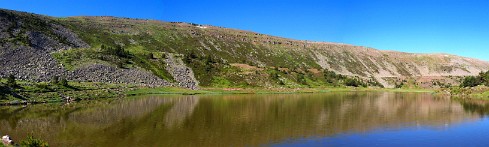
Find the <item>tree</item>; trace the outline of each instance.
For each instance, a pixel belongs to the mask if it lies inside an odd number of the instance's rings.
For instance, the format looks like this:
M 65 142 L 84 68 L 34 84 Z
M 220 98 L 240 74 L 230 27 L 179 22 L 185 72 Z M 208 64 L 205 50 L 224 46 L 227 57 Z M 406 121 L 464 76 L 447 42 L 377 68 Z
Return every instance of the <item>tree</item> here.
M 127 55 L 123 47 L 119 45 L 117 45 L 114 52 L 116 53 L 114 54 L 120 57 L 127 57 Z
M 16 82 L 16 79 L 14 75 L 10 74 L 7 79 L 7 86 L 12 87 L 17 87 L 18 86 Z
M 484 86 L 489 86 L 489 71 L 485 72 L 481 72 L 479 75 L 481 83 L 482 84 L 486 85 Z
M 67 87 L 69 86 L 68 81 L 67 82 L 66 78 L 62 78 L 59 82 L 59 85 Z
M 297 78 L 297 82 L 300 84 L 304 85 L 308 85 L 307 81 L 306 80 L 305 75 L 302 73 L 298 73 Z
M 360 85 L 358 81 L 354 79 L 348 78 L 345 80 L 345 85 L 348 86 L 358 87 Z
M 338 77 L 335 72 L 326 70 L 324 72 L 324 77 L 327 83 L 331 84 L 335 84 L 338 80 Z
M 51 80 L 51 83 L 54 84 L 58 84 L 59 82 L 59 76 L 53 76 Z
M 125 68 L 124 65 L 124 63 L 122 62 L 117 62 L 116 64 L 118 68 Z
M 8 87 L 4 86 L 5 85 L 0 84 L 0 99 L 6 99 L 6 94 L 10 93 L 9 92 L 9 91 Z
M 481 78 L 479 78 L 472 76 L 467 76 L 469 77 L 465 77 L 462 82 L 460 86 L 463 87 L 474 87 L 480 85 L 482 83 L 480 79 Z
M 116 47 L 115 48 L 110 46 L 106 47 L 104 44 L 102 47 L 101 45 L 101 48 L 104 52 L 108 54 L 117 56 L 119 57 L 128 58 L 130 57 L 130 53 L 124 49 L 121 45 L 116 45 Z
M 398 85 L 396 81 L 395 88 L 402 88 L 404 86 L 404 82 L 400 82 Z
M 345 79 L 345 85 L 348 86 L 358 87 L 362 86 L 363 87 L 367 87 L 367 84 L 357 79 L 350 78 L 346 78 L 348 79 Z
M 189 54 L 188 57 L 192 59 L 197 59 L 198 57 L 196 53 L 192 50 Z

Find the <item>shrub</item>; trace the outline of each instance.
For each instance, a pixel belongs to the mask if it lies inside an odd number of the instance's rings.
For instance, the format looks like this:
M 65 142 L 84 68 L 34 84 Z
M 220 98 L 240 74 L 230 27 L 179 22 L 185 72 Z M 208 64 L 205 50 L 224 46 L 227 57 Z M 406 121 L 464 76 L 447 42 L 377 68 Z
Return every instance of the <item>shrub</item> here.
M 404 86 L 404 82 L 400 82 L 399 84 L 397 83 L 395 84 L 395 88 L 402 88 Z
M 106 54 L 113 55 L 124 58 L 130 58 L 131 56 L 131 54 L 122 47 L 123 46 L 118 45 L 114 48 L 115 47 L 109 47 L 101 46 L 101 48 Z
M 489 71 L 485 72 L 481 72 L 479 75 L 480 81 L 481 79 L 481 84 L 484 84 L 485 86 L 489 86 Z
M 346 78 L 345 80 L 345 84 L 346 86 L 361 87 L 359 86 L 363 87 L 367 87 L 367 84 L 357 79 L 350 78 Z
M 8 87 L 6 87 L 0 84 L 0 99 L 5 99 L 7 94 L 9 93 L 9 91 Z
M 14 75 L 9 75 L 7 79 L 7 86 L 12 87 L 13 88 L 18 86 L 16 82 L 16 79 Z
M 59 81 L 59 85 L 67 87 L 69 86 L 68 81 L 64 78 L 63 78 Z
M 466 76 L 462 82 L 462 84 L 460 84 L 460 86 L 465 87 L 474 87 L 482 83 L 475 77 L 473 76 L 468 76 L 467 78 Z
M 473 76 L 467 76 L 469 77 L 465 77 L 462 82 L 460 86 L 463 87 L 474 87 L 480 85 L 482 83 L 480 79 Z
M 348 79 L 345 80 L 345 85 L 348 86 L 358 87 L 359 85 L 357 81 L 358 80 L 348 78 Z
M 302 73 L 298 73 L 297 78 L 297 82 L 302 85 L 308 85 L 307 81 L 306 80 L 305 75 Z
M 59 76 L 53 76 L 51 80 L 51 83 L 54 84 L 58 84 L 59 82 Z
M 32 136 L 28 136 L 26 139 L 22 140 L 20 144 L 21 146 L 32 147 L 49 147 L 48 143 L 40 139 L 35 138 Z
M 485 72 L 481 72 L 478 76 L 471 76 L 465 77 L 462 81 L 460 85 L 460 87 L 474 87 L 480 85 L 482 85 L 489 86 L 489 71 Z

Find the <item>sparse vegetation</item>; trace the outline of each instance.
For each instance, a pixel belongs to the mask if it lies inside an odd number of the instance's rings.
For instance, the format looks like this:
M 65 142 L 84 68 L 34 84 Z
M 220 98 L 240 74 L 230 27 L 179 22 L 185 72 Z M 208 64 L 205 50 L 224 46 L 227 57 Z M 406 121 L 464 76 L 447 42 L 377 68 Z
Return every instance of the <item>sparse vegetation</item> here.
M 86 52 L 99 55 L 86 55 L 93 57 L 102 56 L 101 58 L 89 59 L 76 59 L 79 54 L 71 54 L 67 51 L 56 54 L 57 59 L 63 61 L 72 61 L 73 57 L 77 61 L 83 60 L 92 62 L 103 61 L 124 68 L 141 67 L 151 71 L 160 77 L 169 80 L 171 76 L 164 70 L 165 64 L 154 52 L 165 52 L 179 54 L 183 55 L 183 60 L 193 71 L 201 86 L 221 85 L 216 82 L 228 81 L 231 87 L 248 85 L 254 87 L 262 87 L 272 85 L 277 86 L 296 87 L 300 85 L 308 87 L 325 86 L 339 86 L 344 85 L 345 80 L 332 80 L 325 82 L 326 78 L 304 72 L 305 69 L 314 68 L 319 69 L 320 67 L 311 56 L 305 56 L 300 52 L 293 52 L 283 49 L 284 41 L 277 41 L 271 42 L 280 53 L 261 46 L 244 41 L 234 42 L 215 40 L 214 36 L 208 37 L 203 36 L 202 34 L 209 35 L 199 29 L 182 28 L 168 29 L 168 24 L 160 24 L 156 26 L 148 27 L 142 24 L 131 24 L 139 27 L 130 28 L 125 31 L 134 32 L 148 31 L 155 32 L 151 35 L 142 32 L 137 35 L 128 35 L 131 33 L 114 33 L 118 31 L 114 31 L 107 33 L 98 33 L 102 30 L 117 30 L 122 29 L 103 23 L 99 26 L 92 26 L 91 24 L 103 21 L 92 18 L 68 18 L 60 21 L 78 33 L 80 37 L 92 46 L 100 46 L 100 50 L 111 50 L 111 52 L 105 52 L 101 53 L 95 49 L 85 49 Z M 293 71 L 286 74 L 285 73 L 268 70 L 253 71 L 253 74 L 232 73 L 229 63 L 239 63 L 262 67 L 275 66 L 291 69 L 302 69 L 302 72 Z M 102 55 L 113 55 L 119 60 L 111 60 Z M 128 54 L 121 50 L 119 44 L 124 44 L 123 48 L 127 48 Z M 78 63 L 64 65 L 76 68 Z M 181 31 L 187 31 L 191 32 L 190 37 Z M 125 23 L 131 22 L 118 22 L 116 21 L 112 24 Z M 213 78 L 218 76 L 220 80 Z M 205 45 L 207 49 L 201 48 Z M 131 44 L 129 40 L 134 40 Z M 233 51 L 233 54 L 227 51 Z M 259 79 L 263 81 L 254 81 Z
M 27 147 L 49 147 L 49 144 L 47 142 L 37 138 L 35 138 L 32 136 L 28 136 L 28 137 L 20 142 L 20 146 Z

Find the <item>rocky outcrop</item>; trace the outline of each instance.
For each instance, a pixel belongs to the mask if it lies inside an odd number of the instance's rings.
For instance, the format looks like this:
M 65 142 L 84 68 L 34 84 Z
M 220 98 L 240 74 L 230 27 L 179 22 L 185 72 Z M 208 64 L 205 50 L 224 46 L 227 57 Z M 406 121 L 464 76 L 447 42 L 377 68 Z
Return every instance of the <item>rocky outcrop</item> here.
M 166 53 L 168 54 L 166 59 L 165 60 L 167 67 L 166 65 L 166 70 L 171 74 L 177 83 L 179 87 L 183 87 L 191 89 L 198 89 L 198 82 L 194 76 L 194 74 L 191 68 L 187 67 L 180 58 L 176 57 L 176 55 L 170 53 Z
M 489 70 L 489 63 L 484 61 L 452 55 L 444 54 L 422 54 L 406 53 L 391 51 L 383 51 L 370 48 L 348 45 L 326 44 L 317 43 L 309 45 L 314 50 L 313 55 L 316 59 L 317 64 L 321 66 L 322 68 L 331 70 L 344 75 L 356 76 L 364 78 L 374 78 L 386 87 L 394 87 L 394 83 L 386 81 L 385 79 L 394 78 L 437 77 L 460 76 L 476 75 L 483 71 Z
M 89 48 L 90 46 L 82 40 L 74 33 L 70 30 L 60 25 L 54 24 L 51 25 L 54 32 L 56 34 L 65 38 L 65 41 L 70 44 L 75 48 Z
M 42 30 L 35 27 L 43 27 L 40 25 L 50 25 L 43 17 L 38 17 L 32 14 L 0 10 L 0 38 L 2 42 L 0 45 L 0 77 L 5 77 L 11 74 L 21 79 L 39 81 L 46 81 L 55 76 L 62 76 L 65 72 L 64 68 L 58 64 L 56 60 L 52 57 L 50 53 L 55 51 L 77 47 L 87 47 L 88 45 L 79 39 L 67 29 L 60 29 L 61 26 L 58 27 L 58 35 L 52 32 L 57 28 L 43 28 Z M 70 44 L 66 44 L 59 41 L 59 37 L 68 42 L 73 42 Z M 33 26 L 29 22 L 34 21 L 39 23 L 40 26 Z
M 52 58 L 48 51 L 25 46 L 17 46 L 9 44 L 4 45 L 0 47 L 0 77 L 5 77 L 11 74 L 16 76 L 18 78 L 26 80 L 43 81 L 48 81 L 52 76 L 59 75 L 63 75 L 64 71 L 63 67 L 59 66 L 56 60 Z
M 123 83 L 154 86 L 170 86 L 171 84 L 166 81 L 143 69 L 138 68 L 126 69 L 117 68 L 112 66 L 97 64 L 84 66 L 73 71 L 68 71 L 53 58 L 51 53 L 62 50 L 66 50 L 76 48 L 89 48 L 90 46 L 79 38 L 75 33 L 59 24 L 57 24 L 46 18 L 32 14 L 4 10 L 0 10 L 0 77 L 6 77 L 9 75 L 15 75 L 18 79 L 36 81 L 49 81 L 53 76 L 65 77 L 69 80 L 78 81 L 109 82 L 107 83 Z M 34 21 L 43 26 L 43 28 L 38 28 L 29 23 Z

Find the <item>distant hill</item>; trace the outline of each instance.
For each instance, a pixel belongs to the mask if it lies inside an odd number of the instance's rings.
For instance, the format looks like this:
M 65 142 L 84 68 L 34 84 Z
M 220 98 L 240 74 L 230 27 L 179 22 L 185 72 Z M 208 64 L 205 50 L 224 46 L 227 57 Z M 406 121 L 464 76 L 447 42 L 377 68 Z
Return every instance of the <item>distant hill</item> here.
M 219 27 L 177 22 L 165 22 L 149 20 L 108 17 L 77 17 L 59 18 L 1 9 L 0 14 L 0 78 L 12 74 L 22 79 L 38 81 L 46 81 L 55 76 L 64 76 L 70 80 L 172 86 L 177 86 L 195 89 L 201 86 L 216 87 L 307 87 L 344 85 L 348 78 L 359 80 L 372 86 L 380 84 L 387 87 L 392 87 L 409 84 L 422 87 L 430 87 L 448 83 L 457 84 L 459 76 L 475 75 L 482 71 L 489 70 L 489 62 L 475 59 L 445 54 L 418 54 L 377 50 L 372 48 L 343 44 L 297 40 L 276 37 L 263 34 Z M 339 74 L 349 76 L 346 78 L 339 76 Z

